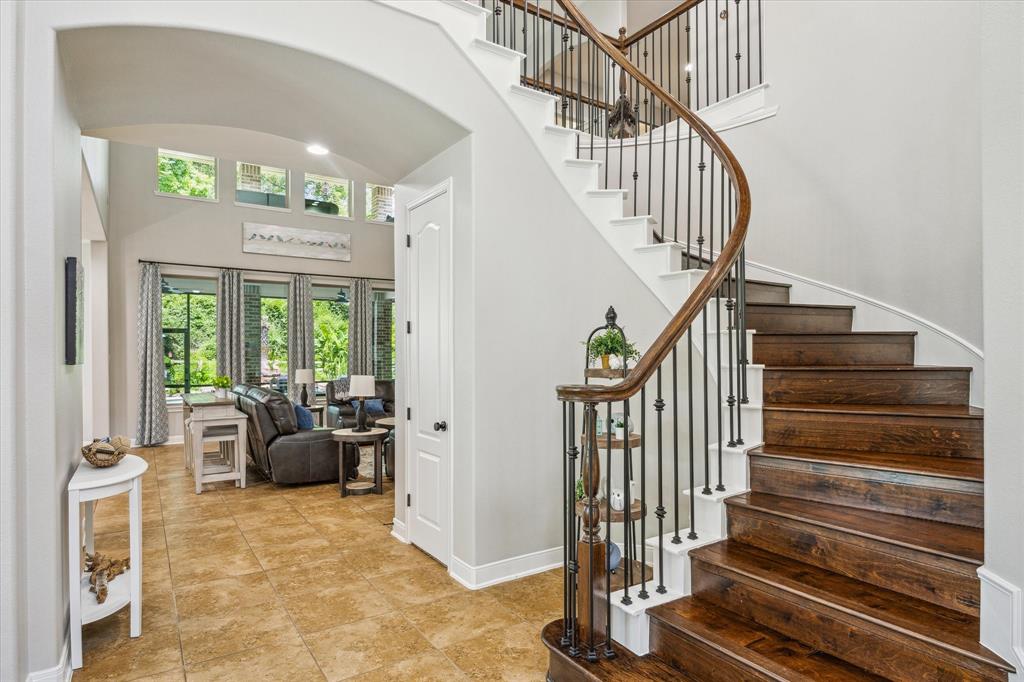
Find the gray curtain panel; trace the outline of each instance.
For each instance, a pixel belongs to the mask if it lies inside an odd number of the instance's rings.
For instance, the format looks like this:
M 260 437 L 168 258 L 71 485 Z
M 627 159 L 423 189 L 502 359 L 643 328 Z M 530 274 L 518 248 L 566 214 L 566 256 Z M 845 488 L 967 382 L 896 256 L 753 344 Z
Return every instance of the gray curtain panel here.
M 370 280 L 364 279 L 355 279 L 352 285 L 350 293 L 349 318 L 349 355 L 348 362 L 350 375 L 370 375 L 374 374 L 373 343 L 373 292 Z
M 240 270 L 221 270 L 218 280 L 216 309 L 217 313 L 216 339 L 217 359 L 217 374 L 230 377 L 233 384 L 244 383 L 245 377 L 244 301 L 243 286 L 243 274 Z
M 136 440 L 139 445 L 148 446 L 166 442 L 168 438 L 168 417 L 165 392 L 165 373 L 162 331 L 162 311 L 160 266 L 154 263 L 143 263 L 140 280 L 137 328 L 139 365 L 139 408 Z
M 308 275 L 292 275 L 289 285 L 288 298 L 288 395 L 293 400 L 297 400 L 301 391 L 301 385 L 296 385 L 293 379 L 296 369 L 314 369 L 314 342 L 313 309 L 311 279 Z M 308 386 L 307 390 L 313 393 L 313 386 Z

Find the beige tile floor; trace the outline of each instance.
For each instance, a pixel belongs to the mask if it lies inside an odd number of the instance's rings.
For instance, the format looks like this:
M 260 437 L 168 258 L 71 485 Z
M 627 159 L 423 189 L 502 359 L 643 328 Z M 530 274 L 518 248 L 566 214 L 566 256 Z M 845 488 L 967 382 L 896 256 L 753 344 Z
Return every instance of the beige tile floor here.
M 84 667 L 75 672 L 74 680 L 299 680 L 418 681 L 464 679 L 487 680 L 545 680 L 547 656 L 539 637 L 543 624 L 561 616 L 561 577 L 553 571 L 474 592 L 463 588 L 434 559 L 390 536 L 394 496 L 389 484 L 385 495 L 339 498 L 336 484 L 284 487 L 257 481 L 243 490 L 217 483 L 198 496 L 182 464 L 181 445 L 137 450 L 151 465 L 143 481 L 143 635 L 130 639 L 127 609 L 84 628 Z M 127 497 L 103 501 L 96 510 L 96 549 L 116 556 L 127 555 Z

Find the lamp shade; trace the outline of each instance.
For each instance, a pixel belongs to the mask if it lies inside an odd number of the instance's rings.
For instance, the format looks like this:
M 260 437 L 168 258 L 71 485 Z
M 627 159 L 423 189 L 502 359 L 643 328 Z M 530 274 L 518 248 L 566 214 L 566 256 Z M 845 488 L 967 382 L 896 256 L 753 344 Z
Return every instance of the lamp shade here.
M 297 369 L 295 372 L 295 376 L 294 380 L 296 384 L 309 384 L 314 383 L 314 369 Z
M 375 395 L 375 380 L 373 375 L 352 375 L 350 378 L 349 395 L 355 397 L 371 397 Z

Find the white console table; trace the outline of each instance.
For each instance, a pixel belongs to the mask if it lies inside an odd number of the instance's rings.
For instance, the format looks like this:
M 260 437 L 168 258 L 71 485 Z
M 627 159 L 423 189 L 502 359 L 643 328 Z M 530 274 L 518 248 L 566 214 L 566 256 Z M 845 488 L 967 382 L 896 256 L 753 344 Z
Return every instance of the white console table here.
M 130 604 L 130 637 L 141 636 L 142 520 L 141 477 L 148 468 L 147 462 L 136 455 L 129 454 L 113 467 L 96 468 L 83 459 L 68 485 L 68 537 L 71 656 L 72 668 L 77 669 L 82 666 L 82 626 L 111 614 Z M 89 575 L 82 570 L 82 546 L 90 553 L 94 552 L 93 531 L 93 508 L 95 501 L 125 492 L 129 493 L 129 544 L 130 568 L 108 584 L 108 596 L 103 604 L 97 603 L 96 595 L 90 591 Z M 83 544 L 81 506 L 85 503 L 84 543 Z

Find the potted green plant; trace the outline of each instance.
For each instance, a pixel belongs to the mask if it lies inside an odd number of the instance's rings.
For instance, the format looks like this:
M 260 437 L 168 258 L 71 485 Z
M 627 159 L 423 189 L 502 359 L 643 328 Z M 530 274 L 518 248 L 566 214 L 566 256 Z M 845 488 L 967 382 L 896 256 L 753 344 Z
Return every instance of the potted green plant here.
M 599 360 L 601 369 L 612 369 L 612 358 L 618 358 L 620 368 L 626 360 L 638 360 L 639 352 L 634 344 L 624 341 L 622 334 L 617 329 L 609 329 L 604 332 L 595 335 L 591 340 L 589 346 L 589 360 L 595 363 Z
M 625 421 L 621 417 L 617 417 L 613 419 L 614 425 L 614 434 L 615 438 L 621 441 L 625 440 Z
M 232 384 L 230 377 L 221 375 L 222 376 L 216 376 L 212 381 L 215 391 L 215 395 L 219 398 L 226 398 L 228 390 Z

